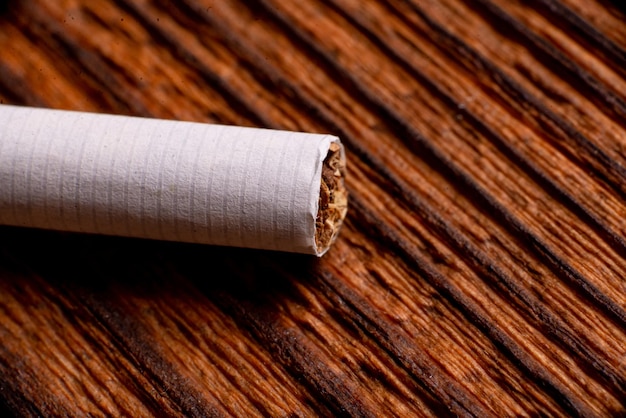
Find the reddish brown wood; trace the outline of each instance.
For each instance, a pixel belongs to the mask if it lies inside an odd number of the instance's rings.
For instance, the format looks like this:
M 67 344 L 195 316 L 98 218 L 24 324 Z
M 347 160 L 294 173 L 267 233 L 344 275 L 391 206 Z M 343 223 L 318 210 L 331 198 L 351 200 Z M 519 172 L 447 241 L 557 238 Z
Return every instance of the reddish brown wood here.
M 626 413 L 626 94 L 624 9 L 617 2 L 569 0 L 305 1 L 142 1 L 25 0 L 9 3 L 0 14 L 0 100 L 6 103 L 329 133 L 341 136 L 347 148 L 351 209 L 338 243 L 321 261 L 297 255 L 0 227 L 0 398 L 4 412 L 18 416 L 162 416 L 337 416 L 614 416 Z

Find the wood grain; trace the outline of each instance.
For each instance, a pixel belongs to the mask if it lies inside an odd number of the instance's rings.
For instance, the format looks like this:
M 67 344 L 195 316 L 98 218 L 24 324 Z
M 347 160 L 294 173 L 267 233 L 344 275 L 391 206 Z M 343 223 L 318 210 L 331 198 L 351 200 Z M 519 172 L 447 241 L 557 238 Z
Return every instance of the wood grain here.
M 0 100 L 5 103 L 339 134 L 347 147 L 350 211 L 339 241 L 321 261 L 297 255 L 0 227 L 0 412 L 22 416 L 626 416 L 626 26 L 622 3 L 605 0 L 432 0 L 208 1 L 118 0 L 105 2 L 25 0 L 5 3 L 0 14 Z

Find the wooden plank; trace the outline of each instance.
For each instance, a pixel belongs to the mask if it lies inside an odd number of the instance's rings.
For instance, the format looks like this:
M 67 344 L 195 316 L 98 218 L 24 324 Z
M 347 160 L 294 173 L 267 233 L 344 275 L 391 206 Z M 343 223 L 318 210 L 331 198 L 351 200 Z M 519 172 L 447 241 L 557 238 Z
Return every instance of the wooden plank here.
M 624 11 L 618 2 L 569 0 L 318 1 L 203 1 L 119 0 L 108 2 L 27 0 L 8 3 L 0 13 L 0 102 L 27 105 L 330 133 L 341 136 L 347 147 L 351 209 L 337 245 L 320 260 L 287 254 L 0 227 L 0 412 L 20 416 L 92 415 L 377 416 L 614 416 L 626 413 L 626 93 Z

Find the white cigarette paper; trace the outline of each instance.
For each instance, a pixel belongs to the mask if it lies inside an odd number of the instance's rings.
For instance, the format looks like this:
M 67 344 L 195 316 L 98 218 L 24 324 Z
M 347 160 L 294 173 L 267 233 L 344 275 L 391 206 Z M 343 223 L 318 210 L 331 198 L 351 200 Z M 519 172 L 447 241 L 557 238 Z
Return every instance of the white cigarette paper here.
M 343 181 L 345 162 L 340 140 L 335 136 L 120 116 L 0 105 L 0 224 L 134 237 L 275 250 L 321 255 L 326 252 L 337 235 L 346 212 L 347 196 Z

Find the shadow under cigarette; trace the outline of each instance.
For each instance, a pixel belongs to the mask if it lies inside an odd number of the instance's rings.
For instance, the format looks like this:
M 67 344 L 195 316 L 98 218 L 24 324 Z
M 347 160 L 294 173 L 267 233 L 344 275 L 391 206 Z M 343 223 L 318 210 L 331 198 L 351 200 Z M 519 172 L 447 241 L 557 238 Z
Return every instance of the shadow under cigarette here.
M 265 293 L 280 293 L 276 287 L 288 287 L 284 276 L 305 278 L 315 270 L 319 259 L 313 256 L 249 249 L 235 248 L 96 235 L 0 226 L 0 264 L 9 259 L 52 280 L 62 281 L 65 286 L 104 286 L 124 282 L 153 288 L 163 281 L 187 280 L 209 293 L 213 291 L 229 291 L 239 295 L 260 296 Z M 134 274 L 140 270 L 144 270 L 143 274 Z
M 141 312 L 129 310 L 125 301 L 141 299 L 148 306 L 174 300 L 187 305 L 192 309 L 197 303 L 212 303 L 228 315 L 236 314 L 235 310 L 244 305 L 273 310 L 285 299 L 297 300 L 300 294 L 295 288 L 297 283 L 305 284 L 315 273 L 320 259 L 313 256 L 247 249 L 158 241 L 0 226 L 0 292 L 7 286 L 30 285 L 34 289 L 42 283 L 53 293 L 57 293 L 65 300 L 78 304 L 92 305 L 91 310 L 99 310 L 103 313 L 118 311 L 137 318 L 127 318 L 130 322 L 141 319 Z M 204 302 L 198 301 L 197 294 L 203 295 Z M 0 296 L 0 305 L 5 303 Z

